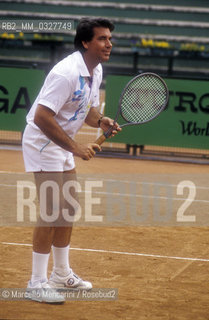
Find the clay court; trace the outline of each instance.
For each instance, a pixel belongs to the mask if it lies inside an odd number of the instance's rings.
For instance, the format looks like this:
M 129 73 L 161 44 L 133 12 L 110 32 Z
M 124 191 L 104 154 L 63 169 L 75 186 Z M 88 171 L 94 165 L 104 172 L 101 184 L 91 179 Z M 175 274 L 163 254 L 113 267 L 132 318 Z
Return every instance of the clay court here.
M 202 226 L 191 222 L 189 226 L 179 225 L 153 225 L 151 219 L 148 225 L 141 224 L 127 223 L 120 226 L 92 226 L 86 225 L 76 226 L 73 233 L 70 256 L 72 266 L 76 272 L 84 278 L 92 281 L 94 288 L 114 288 L 118 290 L 118 298 L 113 301 L 66 301 L 64 305 L 50 305 L 27 301 L 0 301 L 0 319 L 98 319 L 106 320 L 123 319 L 179 319 L 208 319 L 209 309 L 208 301 L 209 291 L 208 281 L 209 275 L 209 232 L 207 223 Z M 187 178 L 194 182 L 197 188 L 195 199 L 185 212 L 185 216 L 199 213 L 203 216 L 208 214 L 208 191 L 207 180 L 208 166 L 206 165 L 153 161 L 95 158 L 88 162 L 76 158 L 78 174 L 90 177 L 97 174 L 102 175 L 105 181 L 111 175 L 115 180 L 123 175 L 134 180 L 136 176 L 143 174 L 145 178 L 149 177 L 149 183 L 156 184 L 160 176 L 170 178 L 169 183 L 173 185 L 175 190 L 178 182 Z M 25 288 L 29 279 L 31 270 L 32 236 L 32 227 L 1 226 L 0 241 L 1 263 L 0 269 L 1 275 L 1 288 Z M 1 170 L 1 213 L 6 210 L 10 216 L 14 200 L 14 191 L 11 187 L 18 175 L 22 177 L 25 175 L 21 151 L 1 150 L 0 164 Z M 188 189 L 183 195 L 174 195 L 176 199 L 173 211 L 177 211 L 187 197 Z M 94 211 L 101 215 L 105 213 L 105 206 L 99 205 L 93 205 Z M 130 195 L 123 196 L 130 202 Z M 49 269 L 53 266 L 51 259 Z M 144 201 L 142 196 L 139 203 Z M 164 194 L 158 194 L 164 198 Z
M 1 53 L 0 58 L 1 73 L 0 88 L 0 289 L 0 320 L 209 320 L 209 150 L 208 146 L 209 126 L 208 118 L 209 33 L 209 2 L 204 0 L 170 0 L 143 0 L 85 1 L 5 0 L 0 2 L 1 19 L 0 28 Z M 168 87 L 170 98 L 164 112 L 157 121 L 125 129 L 120 136 L 103 144 L 104 153 L 86 162 L 76 157 L 76 164 L 80 189 L 81 218 L 74 224 L 70 252 L 70 264 L 75 273 L 93 284 L 93 290 L 111 292 L 110 299 L 69 299 L 62 305 L 45 304 L 10 296 L 12 292 L 24 292 L 31 276 L 32 262 L 32 239 L 36 216 L 29 210 L 35 206 L 35 215 L 39 211 L 37 198 L 21 205 L 19 201 L 21 197 L 27 200 L 35 192 L 34 175 L 25 173 L 21 147 L 22 133 L 25 127 L 26 113 L 37 95 L 46 75 L 53 65 L 74 51 L 74 36 L 81 17 L 106 17 L 114 23 L 115 29 L 111 40 L 113 48 L 109 63 L 105 58 L 103 66 L 104 74 L 100 92 L 101 96 L 100 112 L 110 117 L 114 116 L 123 89 L 130 77 L 149 72 L 158 74 L 164 79 Z M 93 142 L 100 136 L 101 130 L 84 125 L 75 138 L 81 143 Z M 142 87 L 139 95 L 133 86 L 125 107 L 130 99 L 132 109 L 131 94 L 135 98 L 143 96 L 146 103 L 147 87 Z M 84 98 L 83 85 L 79 76 L 81 91 L 76 89 L 75 93 Z M 159 91 L 154 90 L 152 85 L 153 101 L 158 101 Z M 49 258 L 48 277 L 52 269 L 52 257 Z M 82 102 L 73 118 L 82 110 Z M 120 150 L 121 158 L 114 157 Z M 90 77 L 87 85 L 93 85 Z

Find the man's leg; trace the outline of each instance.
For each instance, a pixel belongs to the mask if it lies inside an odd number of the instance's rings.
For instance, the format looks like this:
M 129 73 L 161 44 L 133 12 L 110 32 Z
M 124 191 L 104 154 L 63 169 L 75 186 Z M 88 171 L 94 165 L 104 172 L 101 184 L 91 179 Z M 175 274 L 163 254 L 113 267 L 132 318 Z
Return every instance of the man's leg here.
M 43 212 L 43 205 L 45 208 L 45 203 L 40 204 L 40 217 L 38 225 L 34 228 L 33 245 L 33 251 L 45 254 L 50 252 L 52 244 L 56 247 L 65 247 L 69 245 L 72 231 L 72 222 L 70 225 L 62 216 L 62 209 L 65 208 L 69 209 L 69 213 L 73 216 L 74 212 L 74 208 L 64 199 L 63 194 L 63 186 L 65 182 L 76 179 L 76 172 L 74 168 L 73 170 L 64 172 L 39 172 L 34 174 L 39 200 L 40 202 L 40 192 L 42 192 L 41 186 L 43 186 L 43 183 L 54 184 L 58 187 L 59 193 L 58 197 L 52 197 L 55 195 L 51 192 L 46 193 L 46 212 Z M 53 212 L 54 208 L 58 208 L 59 212 L 59 219 L 54 219 L 53 223 L 47 223 L 47 216 L 53 216 Z M 73 189 L 71 192 L 73 197 L 76 198 L 76 193 Z
M 41 199 L 40 208 L 40 214 L 37 225 L 34 230 L 33 237 L 33 255 L 32 272 L 32 276 L 31 281 L 42 281 L 47 280 L 47 274 L 48 262 L 49 256 L 55 233 L 55 228 L 53 223 L 48 224 L 47 217 L 53 216 L 53 207 L 60 207 L 60 190 L 58 193 L 58 197 L 54 197 L 54 193 L 52 191 L 52 187 L 56 185 L 56 188 L 59 190 L 62 188 L 62 172 L 36 172 L 34 174 L 39 202 Z M 42 188 L 46 183 L 49 187 L 43 190 Z M 55 199 L 58 203 L 55 203 Z M 50 189 L 50 185 L 52 186 Z
M 72 170 L 63 172 L 62 183 L 62 199 L 61 206 L 60 210 L 68 210 L 68 215 L 71 219 L 72 222 L 66 221 L 61 212 L 61 217 L 59 221 L 60 226 L 56 227 L 55 226 L 53 241 L 52 243 L 53 259 L 54 268 L 53 266 L 53 272 L 58 274 L 62 276 L 68 276 L 71 272 L 69 260 L 69 252 L 70 242 L 72 231 L 73 220 L 75 213 L 75 208 L 71 205 L 68 193 L 64 192 L 63 186 L 67 183 L 77 181 L 76 172 L 75 168 Z M 75 188 L 69 188 L 70 196 L 78 201 L 76 192 Z
M 53 252 L 53 262 L 54 264 L 52 273 L 49 281 L 49 285 L 54 288 L 60 287 L 64 287 L 86 289 L 91 289 L 92 287 L 91 283 L 87 281 L 84 281 L 75 274 L 70 267 L 69 260 L 69 246 L 72 230 L 72 222 L 66 221 L 62 214 L 62 209 L 67 209 L 72 221 L 75 213 L 75 208 L 70 203 L 69 199 L 65 199 L 63 192 L 63 185 L 67 182 L 72 181 L 76 181 L 76 173 L 74 169 L 70 171 L 62 172 L 46 172 L 36 173 L 35 176 L 38 194 L 41 194 L 42 201 L 40 201 L 40 215 L 39 224 L 34 230 L 33 249 L 33 261 L 32 280 L 36 278 L 40 279 L 47 271 L 48 263 L 48 259 L 51 247 Z M 42 192 L 46 190 L 40 187 L 45 183 L 53 189 L 57 189 L 58 195 L 50 190 L 47 192 L 46 199 L 44 198 Z M 59 212 L 59 217 L 54 222 L 50 224 L 45 221 L 47 217 L 53 216 L 57 208 Z M 77 200 L 76 190 L 72 187 L 70 190 L 71 197 Z
M 79 203 L 76 189 L 77 181 L 76 173 L 75 169 L 70 171 L 65 171 L 63 174 L 63 185 L 65 185 L 65 190 L 63 199 L 62 208 L 67 211 L 67 216 L 66 220 L 62 215 L 61 225 L 69 225 L 66 227 L 62 226 L 55 228 L 55 233 L 54 235 L 52 248 L 53 254 L 53 271 L 50 278 L 49 283 L 51 287 L 58 288 L 66 287 L 71 288 L 83 289 L 88 290 L 92 288 L 92 284 L 90 282 L 83 280 L 73 272 L 70 266 L 69 254 L 71 233 L 72 233 L 72 222 L 77 209 L 75 203 Z M 72 206 L 72 197 L 75 206 L 76 207 Z
M 37 226 L 35 227 L 33 237 L 33 248 L 32 271 L 32 275 L 31 279 L 28 284 L 28 290 L 35 289 L 42 290 L 37 294 L 32 291 L 31 295 L 31 299 L 42 302 L 42 301 L 50 303 L 63 303 L 65 299 L 63 296 L 55 291 L 54 294 L 46 294 L 47 290 L 51 289 L 48 283 L 47 271 L 48 269 L 48 261 L 53 240 L 55 235 L 56 227 L 56 219 L 54 222 L 50 219 L 54 217 L 54 210 L 60 214 L 61 210 L 61 205 L 62 173 L 60 172 L 36 172 L 34 175 L 36 184 L 37 192 L 40 204 L 40 214 Z
M 77 181 L 76 171 L 77 170 L 73 169 L 68 171 L 64 171 L 62 175 L 62 181 L 61 202 L 61 209 L 60 207 L 61 213 L 61 220 L 60 218 L 61 224 L 62 225 L 57 228 L 55 228 L 55 231 L 53 239 L 53 246 L 58 247 L 64 247 L 68 245 L 69 245 L 71 237 L 72 232 L 73 218 L 75 214 L 75 208 L 71 205 L 67 195 L 64 194 L 63 186 L 67 183 L 73 181 Z M 72 219 L 72 223 L 65 220 L 65 219 L 62 214 L 62 209 L 66 209 L 68 210 L 68 214 L 71 218 Z M 70 192 L 71 197 L 77 201 L 78 203 L 78 198 L 76 190 L 72 187 L 69 192 Z

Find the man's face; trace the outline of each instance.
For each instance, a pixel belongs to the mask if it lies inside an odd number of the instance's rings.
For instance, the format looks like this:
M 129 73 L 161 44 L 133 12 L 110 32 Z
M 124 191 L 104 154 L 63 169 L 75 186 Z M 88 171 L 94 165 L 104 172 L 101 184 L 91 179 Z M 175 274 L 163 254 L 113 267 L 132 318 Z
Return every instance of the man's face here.
M 108 61 L 109 59 L 112 47 L 111 38 L 111 33 L 109 29 L 107 28 L 99 27 L 95 27 L 94 30 L 94 35 L 91 41 L 87 42 L 83 42 L 83 44 L 86 50 L 85 55 L 99 63 L 102 62 Z

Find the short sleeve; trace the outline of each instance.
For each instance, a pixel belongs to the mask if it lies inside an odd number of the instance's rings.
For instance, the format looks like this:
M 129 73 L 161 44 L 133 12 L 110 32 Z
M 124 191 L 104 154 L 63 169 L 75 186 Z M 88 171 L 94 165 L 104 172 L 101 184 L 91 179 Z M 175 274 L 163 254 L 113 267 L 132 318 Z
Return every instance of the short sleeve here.
M 92 101 L 91 102 L 91 107 L 98 107 L 100 104 L 100 90 L 99 90 L 102 80 L 102 76 L 103 72 L 102 67 L 101 65 L 98 65 L 98 68 L 96 77 L 96 81 L 95 85 L 93 89 Z
M 98 107 L 100 104 L 100 98 L 99 89 L 98 89 L 96 94 L 96 91 L 92 99 L 91 106 L 92 107 Z
M 63 76 L 53 72 L 50 72 L 46 78 L 44 85 L 41 90 L 39 98 L 38 103 L 43 105 L 51 109 L 57 114 L 59 111 L 67 101 L 69 98 L 70 94 L 70 90 L 69 81 Z

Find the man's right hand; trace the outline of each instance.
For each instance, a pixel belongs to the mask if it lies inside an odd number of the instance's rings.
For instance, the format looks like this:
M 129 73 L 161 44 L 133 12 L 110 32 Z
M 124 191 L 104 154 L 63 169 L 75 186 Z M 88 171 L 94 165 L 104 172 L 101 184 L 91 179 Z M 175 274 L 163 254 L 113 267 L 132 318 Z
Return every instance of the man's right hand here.
M 94 143 L 90 143 L 88 144 L 84 144 L 86 145 L 81 144 L 77 144 L 76 150 L 73 151 L 73 153 L 74 155 L 79 157 L 83 159 L 84 160 L 89 160 L 94 156 L 96 152 L 95 150 L 100 151 L 101 151 L 101 147 L 98 144 Z

